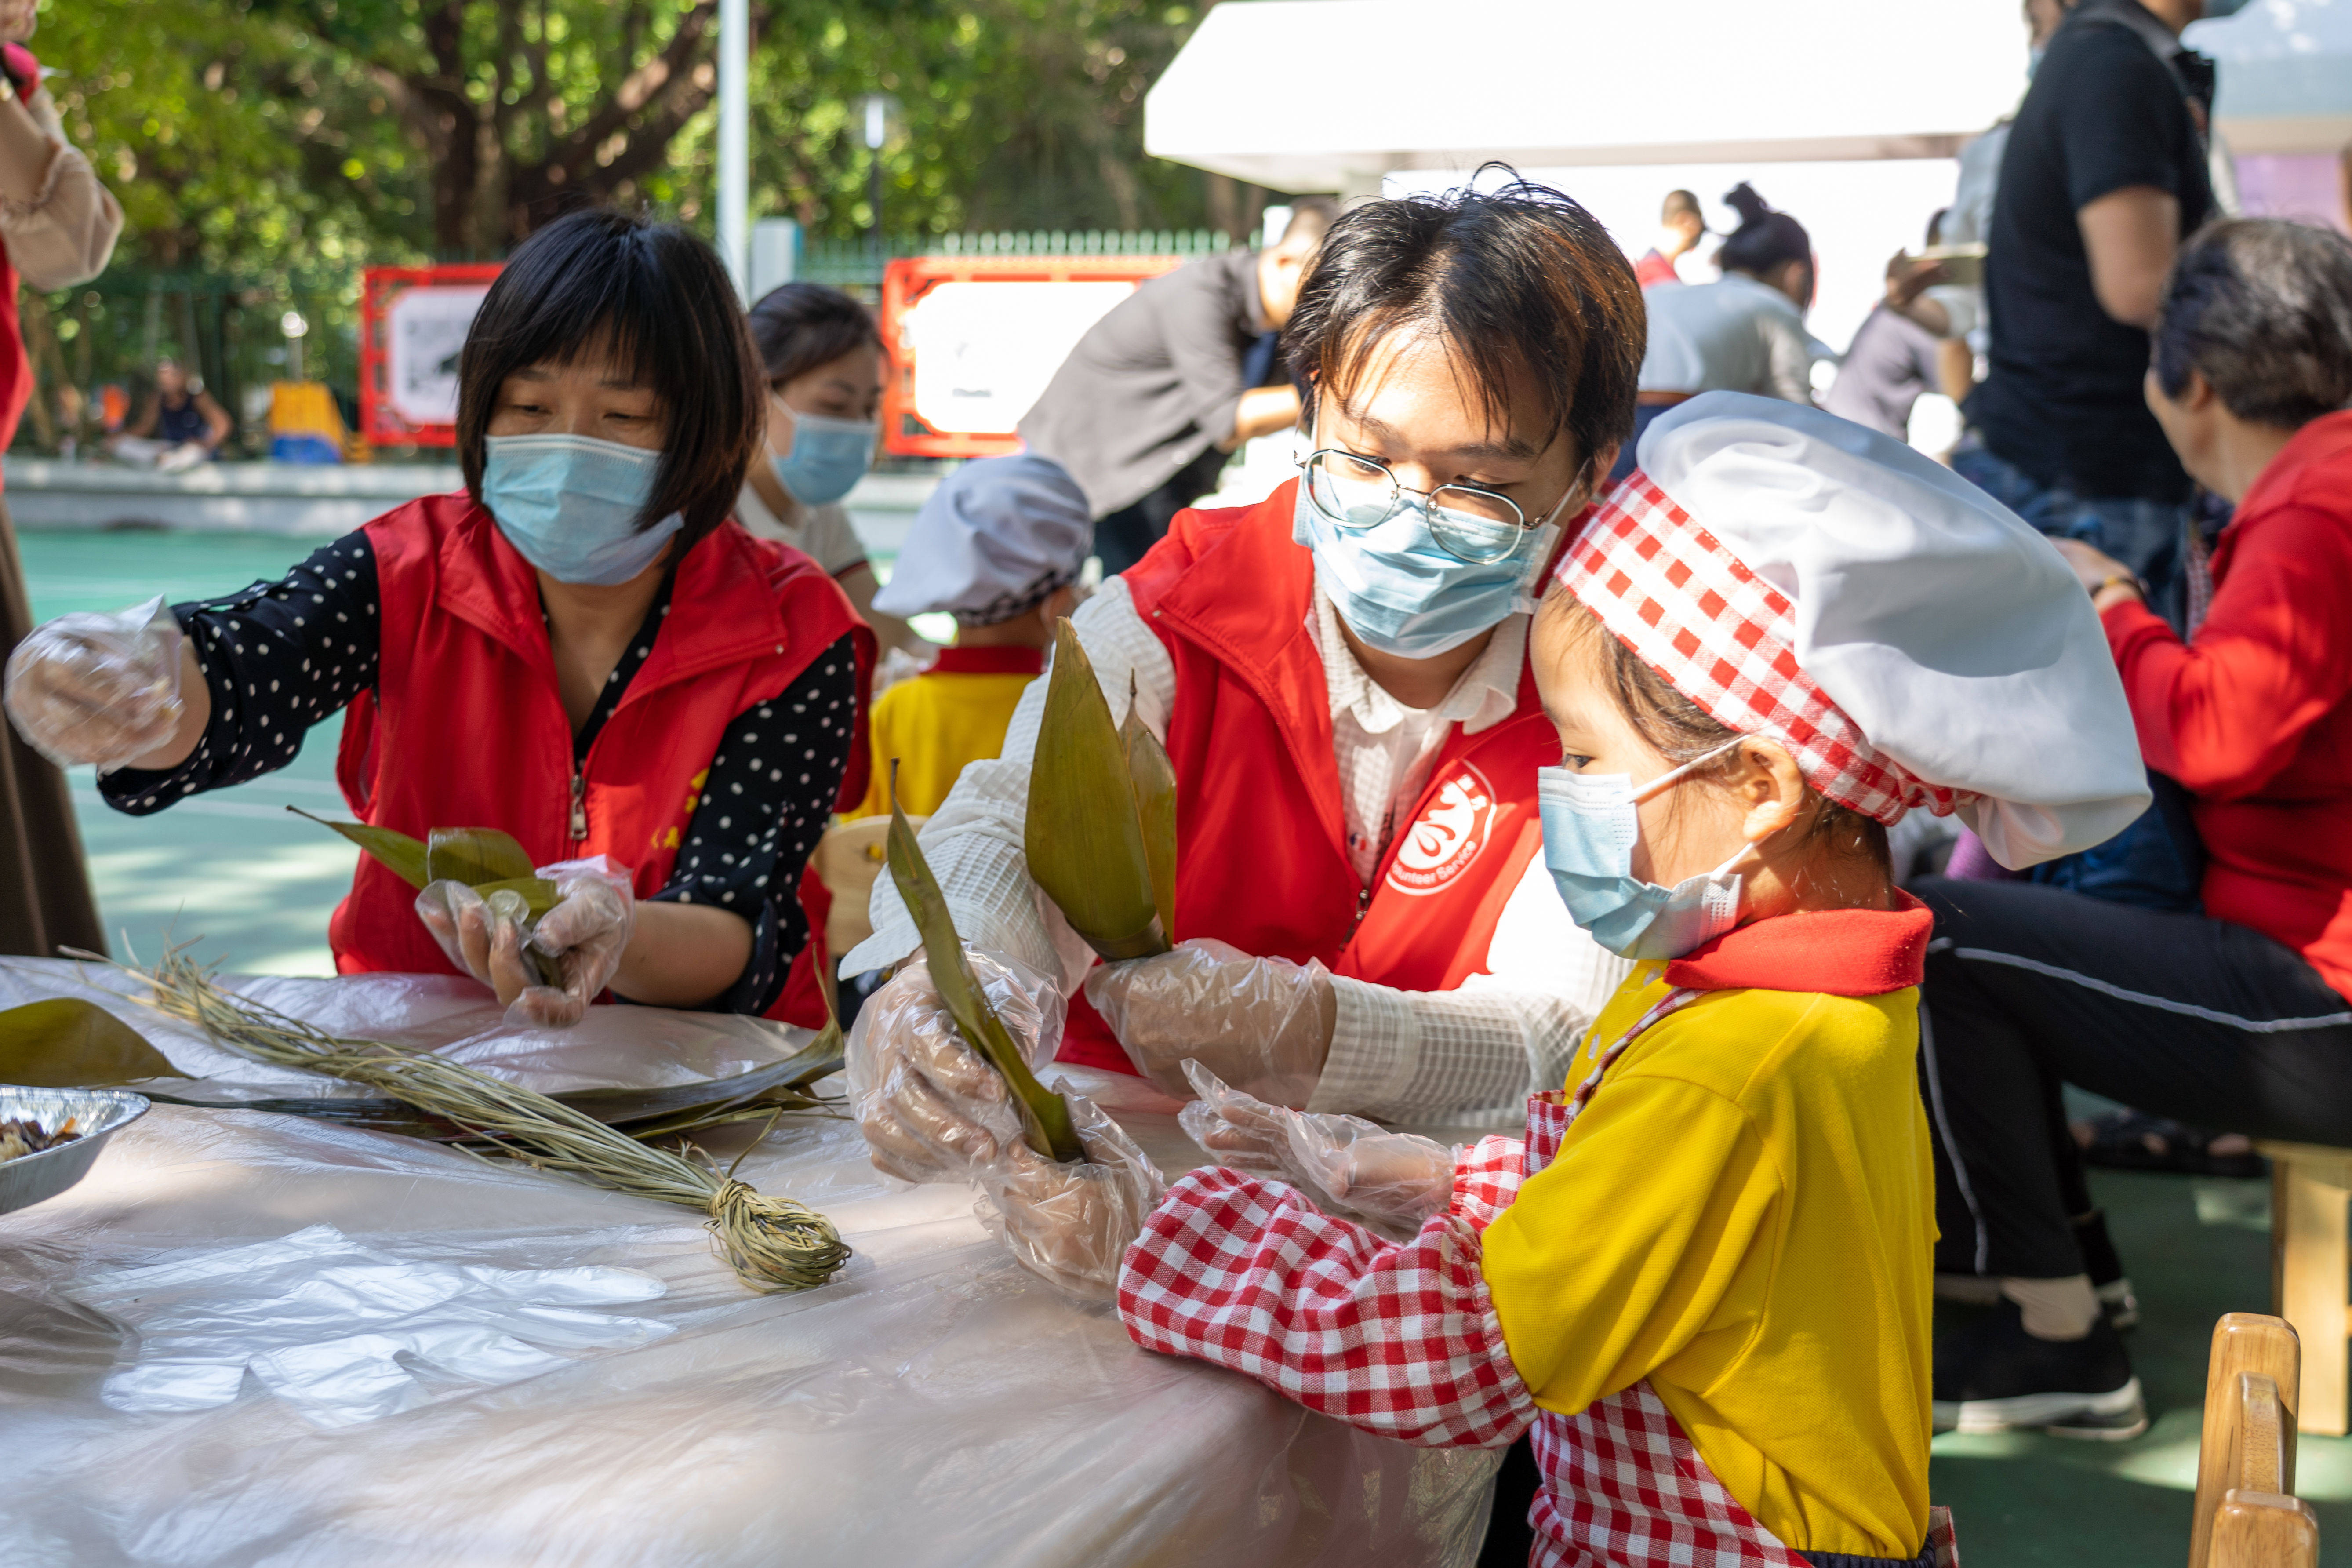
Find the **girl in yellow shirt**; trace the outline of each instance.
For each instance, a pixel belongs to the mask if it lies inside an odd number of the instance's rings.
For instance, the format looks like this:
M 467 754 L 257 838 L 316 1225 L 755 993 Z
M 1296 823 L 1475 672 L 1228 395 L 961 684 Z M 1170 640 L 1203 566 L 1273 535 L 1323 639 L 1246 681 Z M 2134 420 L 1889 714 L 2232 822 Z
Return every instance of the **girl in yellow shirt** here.
M 1202 1075 L 1185 1124 L 1229 1168 L 1200 1170 L 1166 1187 L 1107 1116 L 1076 1100 L 1090 1161 L 1057 1167 L 1011 1142 L 995 1150 L 989 1180 L 1016 1258 L 1073 1290 L 1111 1295 L 1138 1344 L 1234 1368 L 1339 1419 L 1419 1442 L 1501 1447 L 1531 1428 L 1543 1483 L 1530 1514 L 1539 1564 L 1933 1564 L 1948 1547 L 1927 1506 L 1934 1173 L 1914 1066 L 1927 913 L 1894 886 L 1885 828 L 1914 808 L 1964 815 L 1995 855 L 2020 866 L 2111 835 L 2146 799 L 2127 711 L 2089 605 L 2055 551 L 2012 514 L 1907 447 L 1808 407 L 1711 393 L 1652 424 L 1633 473 L 1576 533 L 1535 625 L 1535 668 L 1564 756 L 1540 776 L 1546 862 L 1571 915 L 1605 947 L 1639 961 L 1558 1090 L 1533 1097 L 1526 1136 L 1453 1151 L 1361 1121 L 1257 1105 Z M 1344 1208 L 1410 1235 L 1402 1242 L 1329 1211 Z

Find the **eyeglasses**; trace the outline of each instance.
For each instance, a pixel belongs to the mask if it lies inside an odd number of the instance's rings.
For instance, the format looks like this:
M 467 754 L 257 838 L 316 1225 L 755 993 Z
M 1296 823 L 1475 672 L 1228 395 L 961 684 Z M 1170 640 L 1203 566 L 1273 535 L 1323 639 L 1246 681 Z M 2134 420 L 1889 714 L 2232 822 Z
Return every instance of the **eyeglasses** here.
M 1445 485 L 1425 492 L 1403 486 L 1385 464 L 1353 454 L 1325 447 L 1293 459 L 1303 470 L 1308 498 L 1319 514 L 1343 529 L 1363 531 L 1379 526 L 1402 510 L 1408 493 L 1426 502 L 1431 536 L 1449 553 L 1470 564 L 1494 564 L 1508 558 L 1521 547 L 1529 523 L 1522 509 L 1511 499 L 1491 490 L 1463 485 Z

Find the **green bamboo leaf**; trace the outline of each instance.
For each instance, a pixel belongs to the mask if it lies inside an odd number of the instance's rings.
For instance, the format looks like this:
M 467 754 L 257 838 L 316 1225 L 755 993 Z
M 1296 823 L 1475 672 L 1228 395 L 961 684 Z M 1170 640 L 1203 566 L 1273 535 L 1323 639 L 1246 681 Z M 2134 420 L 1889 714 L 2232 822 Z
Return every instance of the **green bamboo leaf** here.
M 420 891 L 426 884 L 427 847 L 423 842 L 398 831 L 368 824 L 339 822 L 324 819 L 289 805 L 285 809 L 338 832 Z
M 1172 763 L 1160 742 L 1139 717 L 1134 679 L 1131 673 L 1129 708 L 1120 731 L 1131 780 L 1144 848 L 1162 935 L 1172 942 L 1174 888 L 1177 856 L 1176 780 Z
M 89 1088 L 163 1077 L 186 1077 L 132 1028 L 96 1005 L 79 998 L 51 998 L 0 1011 L 0 1082 L 39 1088 Z
M 887 838 L 887 862 L 895 885 L 916 921 L 934 984 L 960 1032 L 1006 1079 L 1024 1115 L 1026 1140 L 1038 1153 L 1065 1163 L 1085 1158 L 1062 1097 L 1045 1089 L 1034 1078 L 1004 1025 L 993 1010 L 971 966 L 943 896 L 896 796 L 896 761 L 891 763 L 892 821 Z
M 511 836 L 494 828 L 435 828 L 431 831 L 426 848 L 425 875 L 427 882 L 452 879 L 481 890 L 487 884 L 514 882 L 533 878 L 536 872 L 530 857 Z
M 1032 768 L 1024 826 L 1024 848 L 1031 877 L 1061 910 L 1069 925 L 1104 958 L 1117 962 L 1169 951 L 1166 923 L 1139 812 L 1127 748 L 1083 647 L 1066 616 L 1057 626 L 1056 645 Z M 1172 773 L 1167 811 L 1172 834 Z

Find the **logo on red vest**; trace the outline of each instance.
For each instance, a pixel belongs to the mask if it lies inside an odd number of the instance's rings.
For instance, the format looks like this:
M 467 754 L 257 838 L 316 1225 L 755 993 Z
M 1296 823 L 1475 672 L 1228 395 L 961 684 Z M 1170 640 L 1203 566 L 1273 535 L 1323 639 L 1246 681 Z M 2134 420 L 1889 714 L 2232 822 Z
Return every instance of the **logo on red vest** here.
M 1387 887 L 1410 897 L 1438 893 L 1469 869 L 1486 847 L 1496 814 L 1495 793 L 1486 777 L 1472 763 L 1457 762 L 1428 798 L 1430 804 L 1406 832 L 1393 855 L 1386 879 Z

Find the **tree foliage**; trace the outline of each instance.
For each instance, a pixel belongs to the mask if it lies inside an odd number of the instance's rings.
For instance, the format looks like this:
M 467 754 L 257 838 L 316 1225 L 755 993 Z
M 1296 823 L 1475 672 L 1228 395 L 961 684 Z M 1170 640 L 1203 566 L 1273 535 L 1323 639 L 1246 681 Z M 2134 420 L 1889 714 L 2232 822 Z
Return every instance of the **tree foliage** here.
M 715 0 L 50 0 L 37 42 L 72 134 L 123 199 L 131 221 L 126 259 L 239 271 L 500 253 L 548 216 L 585 201 L 646 207 L 708 226 L 714 177 Z M 873 224 L 860 100 L 879 90 L 898 104 L 883 153 L 885 226 L 893 235 L 982 227 L 1238 227 L 1231 185 L 1141 154 L 1142 94 L 1198 21 L 1197 0 L 754 0 L 753 215 L 794 216 L 814 235 L 854 237 Z

